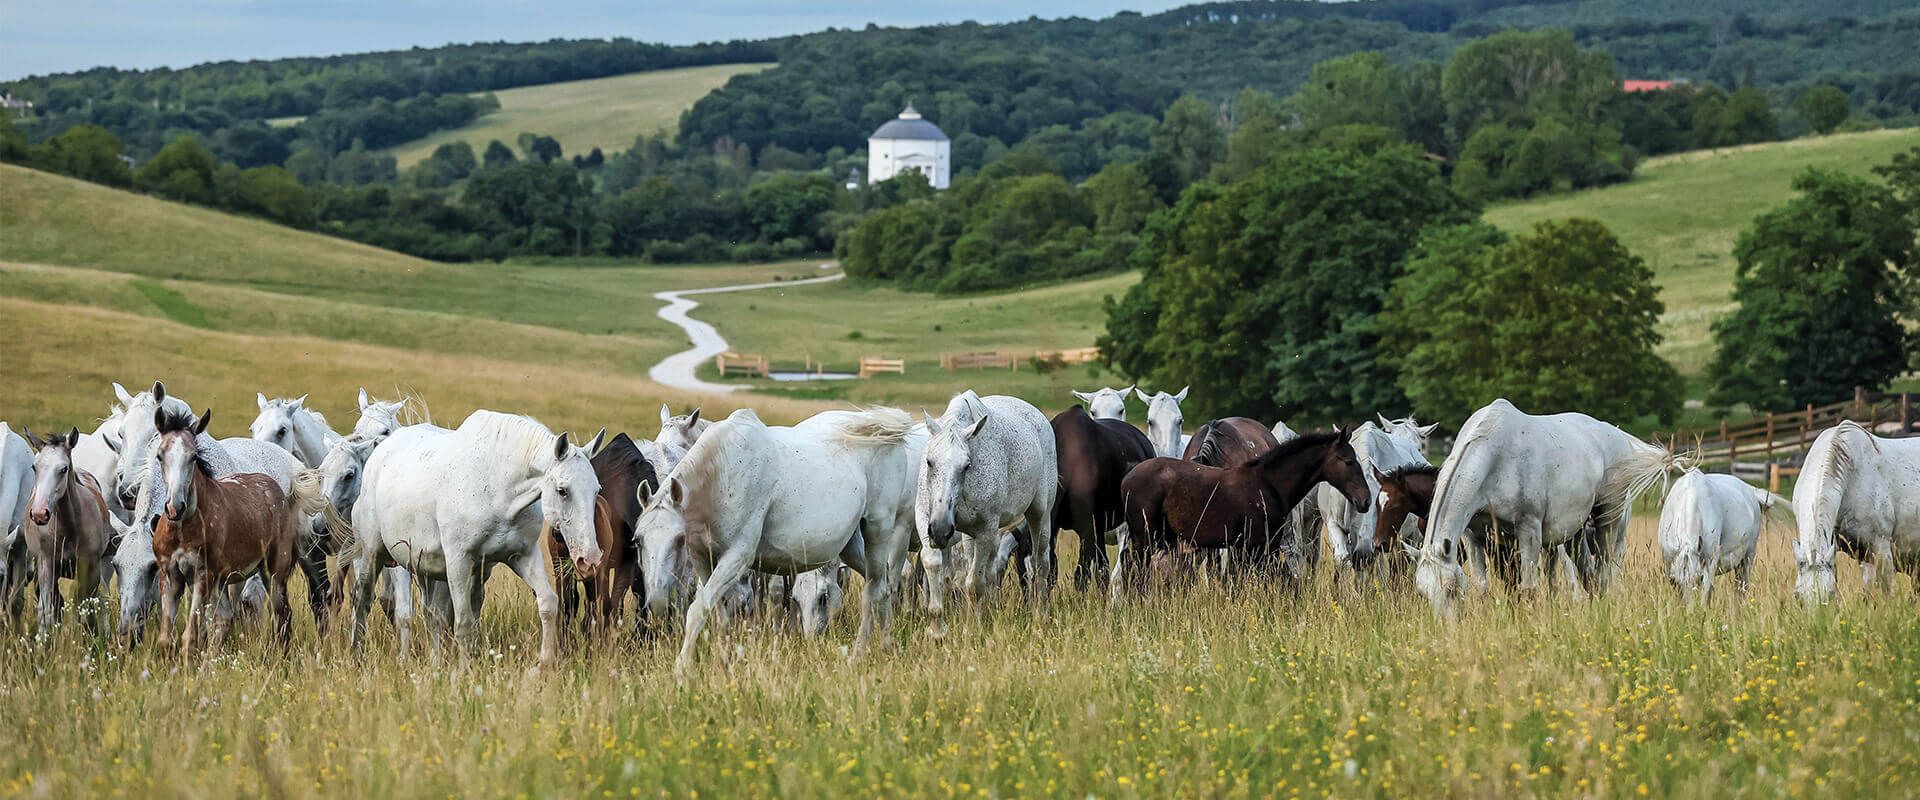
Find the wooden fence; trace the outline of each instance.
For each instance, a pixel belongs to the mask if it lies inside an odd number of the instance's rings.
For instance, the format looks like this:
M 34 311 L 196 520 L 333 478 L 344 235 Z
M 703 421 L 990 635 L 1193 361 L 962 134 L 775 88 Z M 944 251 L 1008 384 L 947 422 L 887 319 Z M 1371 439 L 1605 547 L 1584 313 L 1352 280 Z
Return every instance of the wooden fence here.
M 951 353 L 941 355 L 941 366 L 948 371 L 963 369 L 1001 369 L 1014 370 L 1019 360 L 1012 354 L 988 351 L 955 354 Z
M 874 374 L 884 373 L 905 374 L 905 359 L 889 359 L 877 356 L 865 356 L 860 359 L 858 375 L 861 378 L 867 378 Z
M 1087 363 L 1098 360 L 1101 352 L 1097 346 L 1072 349 L 1051 351 L 1037 351 L 1033 357 L 1039 360 L 1052 360 L 1056 359 L 1065 364 L 1076 364 Z
M 770 369 L 769 360 L 763 355 L 747 355 L 729 351 L 715 355 L 715 367 L 722 377 L 736 376 L 755 377 L 766 377 Z
M 1791 412 L 1768 414 L 1743 421 L 1723 421 L 1717 428 L 1678 430 L 1655 437 L 1677 448 L 1693 451 L 1700 466 L 1724 466 L 1726 472 L 1767 481 L 1776 489 L 1782 476 L 1795 474 L 1810 444 L 1821 432 L 1849 419 L 1885 435 L 1902 436 L 1915 434 L 1919 411 L 1914 393 L 1880 394 L 1857 388 L 1853 399 L 1823 406 L 1811 406 Z

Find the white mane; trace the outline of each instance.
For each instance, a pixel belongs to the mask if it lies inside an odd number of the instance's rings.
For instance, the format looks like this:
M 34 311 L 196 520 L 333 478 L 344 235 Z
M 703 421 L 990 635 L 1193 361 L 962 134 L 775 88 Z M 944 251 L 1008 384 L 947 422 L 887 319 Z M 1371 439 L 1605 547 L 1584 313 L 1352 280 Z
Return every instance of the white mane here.
M 515 463 L 533 469 L 544 469 L 554 461 L 554 433 L 539 421 L 523 415 L 483 410 L 474 411 L 457 429 L 458 434 L 493 452 L 496 457 L 506 456 Z

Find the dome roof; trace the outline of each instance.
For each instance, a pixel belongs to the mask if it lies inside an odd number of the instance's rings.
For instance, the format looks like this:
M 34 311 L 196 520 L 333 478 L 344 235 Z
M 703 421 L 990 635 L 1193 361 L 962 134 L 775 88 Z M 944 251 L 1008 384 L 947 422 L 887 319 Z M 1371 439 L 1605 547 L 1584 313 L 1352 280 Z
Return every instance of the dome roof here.
M 870 139 L 925 140 L 932 141 L 947 141 L 949 137 L 937 126 L 926 120 L 914 109 L 909 105 L 898 117 L 883 124 L 871 135 Z

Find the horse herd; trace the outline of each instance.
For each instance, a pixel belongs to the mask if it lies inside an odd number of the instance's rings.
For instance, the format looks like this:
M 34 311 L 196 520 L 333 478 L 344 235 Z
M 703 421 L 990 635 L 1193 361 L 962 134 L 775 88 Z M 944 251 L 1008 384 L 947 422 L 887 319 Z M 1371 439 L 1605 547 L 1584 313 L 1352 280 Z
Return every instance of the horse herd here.
M 1498 399 L 1464 421 L 1442 466 L 1426 458 L 1433 426 L 1391 418 L 1304 434 L 1239 416 L 1212 420 L 1185 434 L 1180 393 L 1101 388 L 1050 420 L 1024 399 L 960 392 L 937 419 L 881 407 L 820 413 L 792 427 L 767 426 L 748 408 L 715 422 L 661 408 L 661 430 L 651 442 L 621 434 L 578 442 L 525 416 L 480 410 L 451 430 L 423 420 L 419 404 L 358 396 L 359 421 L 343 436 L 299 399 L 259 398 L 250 438 L 215 439 L 206 433 L 212 410 L 198 414 L 158 382 L 136 395 L 114 383 L 117 402 L 97 429 L 41 436 L 0 427 L 0 600 L 17 620 L 29 582 L 36 586 L 36 623 L 50 632 L 63 614 L 59 579 L 69 579 L 88 626 L 104 634 L 103 595 L 117 584 L 119 639 L 138 641 L 158 599 L 159 640 L 172 644 L 182 596 L 189 597 L 178 646 L 219 648 L 238 612 L 270 604 L 280 647 L 290 645 L 290 573 L 301 569 L 321 636 L 342 599 L 352 602 L 351 646 L 359 649 L 378 595 L 406 652 L 418 592 L 435 644 L 448 633 L 464 652 L 476 644 L 487 574 L 504 564 L 530 586 L 539 612 L 542 660 L 555 657 L 564 624 L 615 630 L 632 594 L 643 624 L 685 611 L 677 670 L 688 670 L 708 621 L 777 608 L 809 635 L 823 631 L 856 572 L 864 595 L 853 656 L 886 644 L 896 593 L 920 594 L 931 633 L 941 636 L 950 591 L 976 603 L 1010 568 L 1043 616 L 1057 571 L 1052 543 L 1062 530 L 1079 536 L 1077 588 L 1100 584 L 1116 607 L 1147 590 L 1152 571 L 1218 571 L 1224 581 L 1299 580 L 1318 570 L 1324 541 L 1337 572 L 1405 571 L 1440 616 L 1453 615 L 1460 597 L 1495 578 L 1529 593 L 1544 589 L 1555 574 L 1576 594 L 1603 591 L 1620 571 L 1632 503 L 1677 470 L 1659 525 L 1659 545 L 1675 587 L 1703 599 L 1728 571 L 1744 591 L 1763 526 L 1789 504 L 1736 478 L 1686 468 L 1684 457 L 1584 414 L 1530 415 Z M 1863 561 L 1869 585 L 1903 571 L 1920 579 L 1920 439 L 1891 439 L 1846 422 L 1815 439 L 1790 507 L 1797 520 L 1798 594 L 1815 601 L 1832 594 L 1837 549 Z M 1130 395 L 1147 406 L 1146 432 L 1125 421 Z

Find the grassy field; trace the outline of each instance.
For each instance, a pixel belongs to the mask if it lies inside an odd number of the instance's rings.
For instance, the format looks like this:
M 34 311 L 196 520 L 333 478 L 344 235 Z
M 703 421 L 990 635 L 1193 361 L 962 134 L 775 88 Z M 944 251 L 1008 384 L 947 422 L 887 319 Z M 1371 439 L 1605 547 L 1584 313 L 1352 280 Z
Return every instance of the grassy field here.
M 1680 607 L 1653 564 L 1651 521 L 1636 521 L 1626 583 L 1601 599 L 1523 601 L 1499 592 L 1473 599 L 1459 619 L 1441 624 L 1402 586 L 1355 592 L 1320 580 L 1295 596 L 1272 587 L 1174 586 L 1120 609 L 1064 589 L 1047 619 L 1037 619 L 1006 590 L 939 641 L 923 636 L 924 616 L 904 612 L 890 633 L 897 649 L 848 666 L 853 614 L 844 615 L 822 640 L 805 641 L 750 620 L 729 633 L 726 664 L 706 650 L 697 673 L 683 684 L 671 679 L 672 641 L 627 641 L 571 653 L 551 670 L 533 670 L 537 635 L 529 596 L 509 575 L 495 578 L 483 619 L 484 645 L 471 662 L 399 661 L 379 620 L 367 656 L 347 654 L 337 636 L 316 644 L 305 610 L 297 610 L 295 654 L 275 656 L 259 629 L 243 629 L 230 652 L 202 664 L 143 648 L 127 653 L 67 630 L 50 646 L 16 634 L 0 644 L 0 719 L 10 720 L 10 746 L 0 749 L 0 794 L 641 796 L 1184 796 L 1911 797 L 1920 774 L 1920 637 L 1911 594 L 1863 598 L 1850 583 L 1834 605 L 1807 609 L 1790 600 L 1791 548 L 1770 533 L 1751 596 L 1719 595 L 1709 607 Z
M 681 113 L 702 97 L 725 84 L 733 76 L 768 69 L 772 64 L 731 64 L 645 72 L 594 79 L 528 86 L 495 92 L 501 108 L 462 128 L 437 132 L 427 137 L 380 151 L 395 157 L 401 169 L 426 158 L 440 145 L 458 141 L 470 142 L 478 155 L 495 138 L 511 146 L 522 132 L 556 137 L 566 155 L 585 154 L 597 146 L 608 154 L 627 149 L 638 135 L 676 128 Z
M 1863 175 L 1895 154 L 1920 145 L 1920 130 L 1906 129 L 1829 136 L 1714 151 L 1702 151 L 1651 159 L 1639 167 L 1632 181 L 1617 186 L 1499 206 L 1488 211 L 1487 220 L 1511 232 L 1523 232 L 1540 221 L 1578 216 L 1598 219 L 1616 233 L 1629 250 L 1645 259 L 1657 274 L 1667 308 L 1661 328 L 1666 341 L 1660 351 L 1686 374 L 1703 370 L 1712 353 L 1709 325 L 1729 310 L 1735 262 L 1732 253 L 1737 236 L 1759 214 L 1787 200 L 1794 177 L 1811 166 Z
M 686 346 L 681 332 L 656 318 L 653 291 L 803 275 L 815 270 L 812 263 L 701 267 L 502 265 L 444 265 L 220 213 L 165 202 L 14 167 L 0 169 L 0 297 L 14 310 L 6 321 L 9 374 L 35 378 L 0 381 L 0 408 L 14 425 L 83 425 L 105 412 L 110 379 L 137 387 L 164 375 L 182 397 L 218 408 L 216 430 L 240 434 L 252 417 L 252 393 L 312 394 L 315 407 L 345 421 L 358 385 L 386 396 L 405 386 L 424 393 L 443 420 L 456 420 L 478 405 L 529 412 L 556 426 L 616 425 L 651 433 L 662 398 L 682 405 L 693 399 L 645 380 L 646 371 L 658 358 Z M 770 418 L 795 419 L 824 404 L 771 398 L 764 409 Z M 602 405 L 592 400 L 624 397 L 630 400 Z

